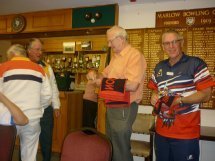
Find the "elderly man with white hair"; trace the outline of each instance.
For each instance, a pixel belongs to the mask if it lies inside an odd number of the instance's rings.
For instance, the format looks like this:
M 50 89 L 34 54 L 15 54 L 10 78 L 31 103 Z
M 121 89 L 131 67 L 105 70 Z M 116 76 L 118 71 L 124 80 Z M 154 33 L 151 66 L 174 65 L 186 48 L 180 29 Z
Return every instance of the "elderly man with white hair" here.
M 36 161 L 36 157 L 39 139 L 40 130 L 40 119 L 43 115 L 43 111 L 42 107 L 48 106 L 48 102 L 51 102 L 52 93 L 50 85 L 47 77 L 42 67 L 37 64 L 30 61 L 26 56 L 26 50 L 22 45 L 16 44 L 10 47 L 7 52 L 8 61 L 0 65 L 0 91 L 4 94 L 15 104 L 20 108 L 29 119 L 29 123 L 24 126 L 17 126 L 17 134 L 19 135 L 21 148 L 21 157 L 22 161 Z

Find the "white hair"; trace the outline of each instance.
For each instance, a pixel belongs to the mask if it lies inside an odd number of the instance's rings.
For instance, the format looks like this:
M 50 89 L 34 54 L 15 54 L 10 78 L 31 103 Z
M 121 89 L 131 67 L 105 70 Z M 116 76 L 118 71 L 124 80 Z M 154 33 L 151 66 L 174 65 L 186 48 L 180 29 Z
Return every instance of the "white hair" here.
M 8 49 L 7 54 L 8 59 L 10 59 L 15 56 L 25 56 L 26 58 L 26 51 L 24 47 L 25 46 L 23 46 L 19 44 L 15 44 L 13 45 Z
M 126 41 L 128 36 L 127 37 L 127 33 L 126 30 L 123 28 L 119 26 L 114 26 L 107 30 L 107 33 L 114 32 L 115 36 L 123 37 Z

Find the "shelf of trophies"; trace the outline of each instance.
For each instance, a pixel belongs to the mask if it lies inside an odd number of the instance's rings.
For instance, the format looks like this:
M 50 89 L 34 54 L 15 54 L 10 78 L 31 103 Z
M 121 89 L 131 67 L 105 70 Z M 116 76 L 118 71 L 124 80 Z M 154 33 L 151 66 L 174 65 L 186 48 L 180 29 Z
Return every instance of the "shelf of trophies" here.
M 77 51 L 73 54 L 67 54 L 60 52 L 52 52 L 46 53 L 44 59 L 47 63 L 51 65 L 55 74 L 56 79 L 58 87 L 60 91 L 79 90 L 85 90 L 85 86 L 87 81 L 86 76 L 87 73 L 89 69 L 94 69 L 100 71 L 102 71 L 105 67 L 107 63 L 107 58 L 108 52 L 106 51 L 101 50 L 95 51 L 89 50 L 91 51 Z
M 78 51 L 77 58 L 77 62 L 75 70 L 75 90 L 85 90 L 85 87 L 87 82 L 86 75 L 89 69 L 93 69 L 101 72 L 105 67 L 106 66 L 107 58 L 107 54 L 109 54 L 105 51 Z

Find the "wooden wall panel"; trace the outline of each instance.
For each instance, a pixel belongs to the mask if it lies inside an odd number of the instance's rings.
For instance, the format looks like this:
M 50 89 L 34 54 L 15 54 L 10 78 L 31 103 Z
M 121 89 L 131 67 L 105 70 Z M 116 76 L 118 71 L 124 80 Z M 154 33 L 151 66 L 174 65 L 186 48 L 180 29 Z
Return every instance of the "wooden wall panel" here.
M 104 48 L 107 49 L 106 36 L 104 35 L 96 35 L 92 36 L 79 36 L 61 37 L 57 37 L 45 38 L 41 38 L 41 39 L 44 43 L 44 48 L 45 52 L 63 52 L 63 42 L 76 42 L 76 51 L 81 51 L 81 42 L 86 41 L 92 41 L 93 50 L 103 50 Z M 28 42 L 29 39 L 15 39 L 11 40 L 11 43 L 14 44 L 18 43 L 24 45 Z
M 72 9 L 61 9 L 61 10 L 41 11 L 41 12 L 21 13 L 20 15 L 24 16 L 26 19 L 26 26 L 22 33 L 37 32 L 57 31 L 70 30 L 72 29 Z M 1 16 L 0 19 L 0 34 L 10 34 L 15 32 L 12 32 L 12 28 L 11 26 L 12 20 L 16 14 L 12 14 L 14 15 L 9 15 Z M 5 28 L 6 26 L 6 30 Z
M 27 22 L 28 22 L 25 32 L 29 32 L 33 31 L 35 32 L 40 31 L 38 32 L 47 31 L 52 31 L 67 30 L 72 29 L 72 9 L 65 9 L 63 10 L 56 10 L 43 12 L 33 13 L 26 14 L 27 18 Z
M 47 52 L 63 51 L 63 42 L 76 42 L 76 51 L 81 51 L 81 42 L 86 41 L 92 41 L 93 50 L 102 50 L 102 49 L 107 47 L 106 44 L 106 39 L 105 35 L 97 35 L 95 36 L 83 36 L 69 37 L 65 37 L 49 38 L 45 38 L 41 39 L 44 41 L 44 50 Z
M 0 16 L 0 33 L 4 33 L 7 32 L 7 18 L 2 16 Z
M 13 34 L 17 32 L 13 32 L 11 25 L 12 21 L 15 16 L 20 15 L 24 16 L 26 20 L 26 24 L 25 29 L 20 32 L 21 33 L 31 33 L 40 32 L 61 31 L 69 31 L 74 30 L 76 29 L 72 27 L 72 20 L 73 10 L 75 10 L 75 8 L 71 8 L 67 9 L 52 10 L 44 11 L 32 12 L 6 15 L 0 16 L 0 34 Z M 118 5 L 116 4 L 114 5 L 115 9 L 113 14 L 115 15 L 113 24 L 118 24 Z M 98 25 L 94 26 L 89 26 L 90 28 L 99 29 L 109 28 L 112 25 L 105 26 L 101 26 Z M 102 7 L 106 7 L 104 6 L 96 6 L 97 8 Z M 78 30 L 82 30 L 84 29 L 79 27 Z M 109 20 L 107 15 L 107 20 L 103 21 L 105 22 Z M 82 21 L 78 22 L 82 24 Z M 86 30 L 89 27 L 85 27 Z M 90 33 L 86 33 L 86 35 L 88 34 Z M 84 9 L 88 7 L 83 8 Z

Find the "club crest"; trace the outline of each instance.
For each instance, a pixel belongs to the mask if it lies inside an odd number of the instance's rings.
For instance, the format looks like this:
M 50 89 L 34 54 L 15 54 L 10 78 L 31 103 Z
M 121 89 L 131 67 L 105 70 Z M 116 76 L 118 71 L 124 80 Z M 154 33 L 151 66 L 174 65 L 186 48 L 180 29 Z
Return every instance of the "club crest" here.
M 186 24 L 190 26 L 192 26 L 195 22 L 195 17 L 186 17 Z

